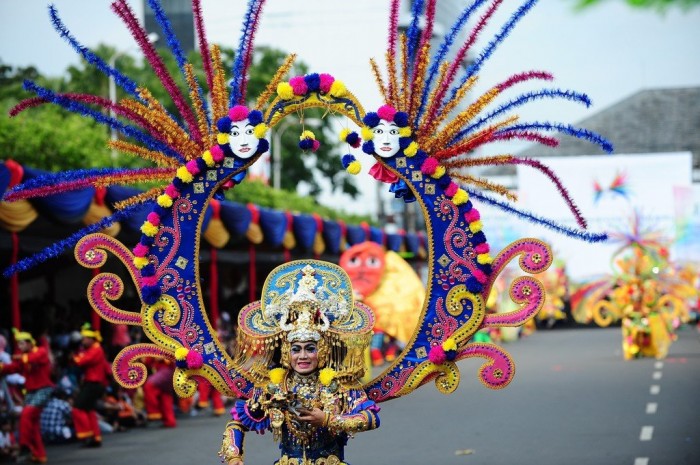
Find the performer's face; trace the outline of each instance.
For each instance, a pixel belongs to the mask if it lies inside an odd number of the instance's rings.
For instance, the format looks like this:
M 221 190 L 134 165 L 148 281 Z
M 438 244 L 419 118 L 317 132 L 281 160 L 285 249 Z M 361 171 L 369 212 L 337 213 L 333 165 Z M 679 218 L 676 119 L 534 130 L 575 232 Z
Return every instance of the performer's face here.
M 304 342 L 292 342 L 290 349 L 291 367 L 296 372 L 303 375 L 309 374 L 315 371 L 318 366 L 318 358 L 317 343 L 313 341 L 308 341 Z
M 232 123 L 230 134 L 229 143 L 231 149 L 235 155 L 243 159 L 247 159 L 253 156 L 257 151 L 259 143 L 259 139 L 254 134 L 254 127 L 250 123 L 248 119 L 244 119 L 244 120 Z
M 83 347 L 88 348 L 92 346 L 94 344 L 95 340 L 89 337 L 85 336 L 82 339 L 82 345 Z
M 26 353 L 30 351 L 32 347 L 32 343 L 30 341 L 24 340 L 19 340 L 21 341 L 17 341 L 17 346 L 20 352 L 25 353 Z
M 389 158 L 395 155 L 399 150 L 399 128 L 395 123 L 382 119 L 381 119 L 379 124 L 373 128 L 375 153 L 383 158 Z

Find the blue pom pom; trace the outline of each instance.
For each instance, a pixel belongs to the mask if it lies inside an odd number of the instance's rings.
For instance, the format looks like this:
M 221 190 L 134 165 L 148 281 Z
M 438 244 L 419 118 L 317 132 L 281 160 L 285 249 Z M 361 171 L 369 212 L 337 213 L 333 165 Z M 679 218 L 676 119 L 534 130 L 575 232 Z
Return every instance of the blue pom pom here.
M 492 270 L 492 266 L 489 264 L 481 264 L 477 263 L 477 268 L 481 270 L 482 272 L 488 276 L 491 274 Z
M 217 121 L 217 127 L 220 133 L 230 133 L 232 124 L 231 120 L 228 116 L 224 116 Z
M 195 162 L 201 173 L 207 169 L 207 167 L 206 163 L 201 157 L 196 159 L 196 162 Z
M 463 205 L 463 211 L 466 213 L 470 211 L 473 207 L 471 200 L 469 200 L 464 204 Z
M 371 141 L 367 141 L 362 144 L 362 148 L 363 152 L 370 155 L 374 155 L 375 154 L 375 150 L 374 146 L 373 141 L 369 140 Z
M 350 145 L 356 147 L 360 140 L 359 136 L 356 132 L 352 132 L 348 134 L 346 138 L 346 142 Z
M 261 111 L 257 110 L 253 110 L 249 112 L 248 118 L 251 125 L 255 126 L 263 122 L 263 115 Z
M 413 140 L 411 137 L 400 137 L 399 140 L 399 144 L 401 149 L 403 150 L 407 148 Z
M 141 275 L 145 277 L 147 277 L 155 275 L 155 268 L 153 264 L 149 263 L 148 265 L 144 266 L 141 270 Z
M 269 149 L 269 144 L 268 140 L 263 138 L 259 140 L 258 146 L 257 153 L 260 154 L 267 152 Z
M 449 361 L 453 361 L 456 359 L 457 355 L 457 351 L 455 350 L 449 350 L 444 352 L 447 360 Z
M 400 111 L 395 114 L 394 118 L 394 122 L 397 126 L 401 127 L 405 127 L 409 125 L 408 124 L 409 118 L 407 113 L 405 112 Z
M 153 212 L 157 214 L 161 219 L 169 213 L 169 209 L 167 209 L 157 204 L 154 207 Z M 146 236 L 144 237 L 148 237 L 150 236 Z
M 318 91 L 320 88 L 320 76 L 316 73 L 312 73 L 305 76 L 304 75 L 304 79 L 309 91 Z
M 380 123 L 380 119 L 379 115 L 375 112 L 368 112 L 363 119 L 363 123 L 367 126 L 371 128 L 376 126 Z
M 142 298 L 143 302 L 149 305 L 152 305 L 156 303 L 161 295 L 161 290 L 159 286 L 144 286 L 142 289 Z
M 470 292 L 475 293 L 479 293 L 483 290 L 483 286 L 477 279 L 473 277 L 470 277 L 466 280 L 465 285 Z
M 451 182 L 451 178 L 447 175 L 445 174 L 436 180 L 437 185 L 443 189 L 447 188 Z
M 175 177 L 172 182 L 173 186 L 179 191 L 183 191 L 182 190 L 184 186 L 184 182 L 180 179 L 181 178 Z
M 153 245 L 155 238 L 156 237 L 150 236 L 142 235 L 139 242 L 143 245 L 149 247 Z
M 357 160 L 356 159 L 352 154 L 347 154 L 343 156 L 341 162 L 342 160 L 343 167 L 347 169 L 350 164 L 351 163 Z
M 483 231 L 478 231 L 480 232 L 475 233 L 471 239 L 471 242 L 474 246 L 479 245 L 486 242 L 486 237 Z
M 175 363 L 176 367 L 179 368 L 183 369 L 187 369 L 187 361 L 185 360 L 176 360 Z
M 303 139 L 298 143 L 299 148 L 305 151 L 311 150 L 313 147 L 313 139 Z

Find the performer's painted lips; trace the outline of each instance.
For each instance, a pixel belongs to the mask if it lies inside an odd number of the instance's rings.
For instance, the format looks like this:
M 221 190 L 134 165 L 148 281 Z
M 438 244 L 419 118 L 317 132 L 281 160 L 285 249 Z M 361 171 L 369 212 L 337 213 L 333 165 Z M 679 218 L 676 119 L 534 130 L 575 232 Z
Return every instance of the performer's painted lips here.
M 250 151 L 252 149 L 248 147 L 242 147 L 238 150 L 241 152 L 246 153 Z

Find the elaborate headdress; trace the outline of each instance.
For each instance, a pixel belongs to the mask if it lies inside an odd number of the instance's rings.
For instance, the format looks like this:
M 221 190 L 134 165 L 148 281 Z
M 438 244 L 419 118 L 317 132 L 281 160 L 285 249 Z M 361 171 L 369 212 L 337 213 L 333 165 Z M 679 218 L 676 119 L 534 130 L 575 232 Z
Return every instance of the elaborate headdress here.
M 244 307 L 239 315 L 239 353 L 247 359 L 250 353 L 257 354 L 249 372 L 263 377 L 274 362 L 277 348 L 281 351 L 281 363 L 286 364 L 290 342 L 319 341 L 319 366 L 329 365 L 337 371 L 355 374 L 362 368 L 362 356 L 358 359 L 354 349 L 363 349 L 368 343 L 374 323 L 374 316 L 368 307 L 358 302 L 354 302 L 350 280 L 343 269 L 331 263 L 311 260 L 301 260 L 287 263 L 274 269 L 265 281 L 261 300 Z
M 97 341 L 98 342 L 102 342 L 102 337 L 100 332 L 96 330 L 95 329 L 94 331 L 89 323 L 85 323 L 82 327 L 80 332 L 81 336 L 91 338 Z
M 12 330 L 15 341 L 26 341 L 30 342 L 34 345 L 36 343 L 31 333 L 25 331 L 21 331 L 16 328 L 13 328 Z

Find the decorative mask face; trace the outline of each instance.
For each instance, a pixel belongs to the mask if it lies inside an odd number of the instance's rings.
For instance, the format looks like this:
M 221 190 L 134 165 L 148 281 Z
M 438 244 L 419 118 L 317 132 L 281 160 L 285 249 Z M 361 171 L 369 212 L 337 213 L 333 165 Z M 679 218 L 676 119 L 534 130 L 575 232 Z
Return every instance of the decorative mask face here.
M 318 344 L 314 341 L 306 341 L 302 342 L 293 342 L 290 347 L 291 369 L 302 375 L 307 375 L 314 372 L 318 367 Z
M 375 153 L 382 158 L 389 158 L 393 156 L 398 152 L 400 147 L 399 142 L 399 128 L 395 123 L 382 119 L 381 119 L 378 125 L 372 129 L 374 135 L 373 140 L 374 141 Z
M 353 289 L 358 298 L 364 299 L 374 293 L 379 286 L 381 282 L 385 267 L 385 253 L 380 245 L 372 242 L 366 242 L 355 245 L 349 248 L 341 255 L 339 264 L 348 274 L 352 283 Z
M 235 155 L 243 159 L 247 159 L 251 157 L 256 153 L 259 144 L 259 140 L 254 133 L 254 128 L 247 118 L 240 121 L 232 122 L 230 134 L 229 143 L 231 149 Z

